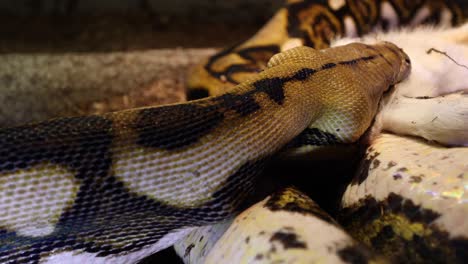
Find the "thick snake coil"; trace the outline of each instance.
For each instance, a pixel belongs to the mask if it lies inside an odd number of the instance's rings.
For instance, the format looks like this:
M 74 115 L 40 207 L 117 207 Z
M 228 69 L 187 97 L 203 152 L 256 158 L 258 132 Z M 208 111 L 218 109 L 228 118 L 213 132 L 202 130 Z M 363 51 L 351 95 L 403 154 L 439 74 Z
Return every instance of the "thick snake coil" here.
M 188 100 L 223 94 L 234 86 L 252 77 L 265 68 L 269 59 L 276 53 L 298 46 L 307 46 L 320 49 L 329 47 L 332 40 L 344 37 L 354 37 L 363 35 L 372 31 L 393 29 L 397 27 L 413 27 L 420 24 L 431 23 L 446 26 L 460 24 L 468 12 L 467 2 L 459 1 L 427 0 L 411 1 L 387 0 L 344 1 L 340 0 L 319 1 L 310 0 L 286 0 L 285 5 L 251 38 L 239 44 L 221 51 L 195 67 L 189 76 L 187 91 Z M 292 155 L 309 158 L 310 154 L 322 145 L 333 144 L 334 138 L 330 135 L 318 133 L 313 127 L 309 127 L 294 139 L 287 155 Z
M 456 1 L 428 0 L 405 1 L 401 0 L 328 0 L 287 0 L 285 6 L 278 11 L 256 34 L 246 41 L 220 52 L 198 66 L 189 77 L 188 88 L 188 99 L 201 98 L 205 96 L 222 94 L 233 86 L 257 74 L 260 70 L 264 69 L 268 61 L 274 54 L 292 47 L 304 45 L 318 49 L 328 48 L 332 40 L 343 37 L 356 37 L 377 29 L 389 30 L 398 26 L 414 26 L 424 23 L 434 23 L 447 26 L 461 23 L 468 10 L 459 8 L 459 4 L 466 8 L 466 3 L 460 0 L 457 6 Z
M 421 23 L 427 20 L 454 24 L 461 21 L 463 15 L 456 5 L 442 1 L 328 1 L 291 1 L 252 39 L 211 58 L 194 72 L 189 83 L 189 94 L 192 99 L 212 94 L 217 96 L 190 102 L 164 106 L 129 110 L 101 115 L 65 118 L 0 130 L 0 263 L 42 263 L 105 262 L 130 263 L 171 245 L 197 226 L 216 223 L 230 218 L 253 189 L 257 176 L 271 156 L 288 144 L 293 147 L 351 143 L 359 139 L 372 122 L 383 92 L 406 77 L 409 71 L 409 59 L 403 51 L 391 43 L 372 45 L 356 44 L 320 50 L 304 47 L 288 48 L 299 45 L 307 45 L 319 49 L 326 48 L 334 37 L 361 35 L 379 26 L 383 28 Z M 343 233 L 344 244 L 329 240 L 343 262 L 378 259 Z M 282 243 L 284 247 L 300 248 L 315 242 L 298 239 L 290 228 L 271 234 L 270 241 Z M 274 200 L 295 199 L 303 195 L 290 188 L 263 201 L 278 209 Z M 327 216 L 322 214 L 323 230 L 337 224 Z M 306 199 L 305 211 L 313 211 L 315 215 L 320 215 L 313 202 Z M 386 229 L 373 222 L 369 230 L 377 235 Z M 206 260 L 216 263 L 223 256 L 215 256 L 223 251 L 214 251 Z M 350 226 L 360 228 L 352 216 L 344 215 Z M 252 260 L 266 260 L 266 255 L 253 255 Z M 278 228 L 272 221 L 272 230 Z M 219 243 L 222 248 L 231 245 Z M 356 250 L 362 258 L 356 258 Z M 265 239 L 260 236 L 251 239 Z
M 268 69 L 224 95 L 181 104 L 130 110 L 95 116 L 58 119 L 36 124 L 0 130 L 1 215 L 0 260 L 7 263 L 18 261 L 33 263 L 79 253 L 107 260 L 131 261 L 140 258 L 143 250 L 150 253 L 172 244 L 176 233 L 191 227 L 220 221 L 231 215 L 250 189 L 264 162 L 310 124 L 316 124 L 317 129 L 334 135 L 341 143 L 351 143 L 358 139 L 371 123 L 382 93 L 409 74 L 409 59 L 399 48 L 389 42 L 373 46 L 355 44 L 319 51 L 303 46 L 272 57 Z
M 468 61 L 468 22 L 464 26 L 448 29 L 426 27 L 398 32 L 381 33 L 359 39 L 366 44 L 375 43 L 376 39 L 385 39 L 399 44 L 412 59 L 412 73 L 406 81 L 397 85 L 391 94 L 384 95 L 383 105 L 371 130 L 382 129 L 400 134 L 400 136 L 378 132 L 374 137 L 343 197 L 340 193 L 339 180 L 333 178 L 333 168 L 326 166 L 324 170 L 315 164 L 302 173 L 294 169 L 298 164 L 289 162 L 287 167 L 278 173 L 269 170 L 267 176 L 298 178 L 311 180 L 295 182 L 300 189 L 320 201 L 320 206 L 327 206 L 331 193 L 338 193 L 341 208 L 337 218 L 349 233 L 364 244 L 357 243 L 320 208 L 302 192 L 297 189 L 286 188 L 257 203 L 233 219 L 215 225 L 205 226 L 192 231 L 186 238 L 175 244 L 175 250 L 185 263 L 217 263 L 226 258 L 234 263 L 362 263 L 385 262 L 385 260 L 371 253 L 363 244 L 388 258 L 395 263 L 467 263 L 468 210 L 466 186 L 468 147 L 445 147 L 468 145 L 468 94 L 462 92 L 468 85 L 466 77 Z M 453 60 L 442 55 L 436 56 L 427 51 L 435 47 L 451 55 Z M 334 41 L 333 45 L 342 45 L 354 40 L 348 38 Z M 407 134 L 442 143 L 446 146 L 415 138 L 401 136 Z M 324 191 L 327 182 L 333 184 L 331 191 Z M 341 178 L 350 173 L 350 169 L 342 173 Z M 312 185 L 321 187 L 307 190 Z

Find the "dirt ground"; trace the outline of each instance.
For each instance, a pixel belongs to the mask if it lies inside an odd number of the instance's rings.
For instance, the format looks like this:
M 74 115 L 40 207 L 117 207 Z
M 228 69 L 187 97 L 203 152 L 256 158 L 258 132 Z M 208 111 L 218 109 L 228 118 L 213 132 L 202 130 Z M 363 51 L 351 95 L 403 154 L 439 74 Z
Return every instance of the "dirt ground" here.
M 191 17 L 161 17 L 145 13 L 135 14 L 73 16 L 69 18 L 62 16 L 41 16 L 19 17 L 0 16 L 0 127 L 38 121 L 54 117 L 106 112 L 136 107 L 171 103 L 184 100 L 186 77 L 191 67 L 197 64 L 220 48 L 232 45 L 248 38 L 264 21 L 260 20 L 246 23 L 208 23 L 207 20 L 191 21 Z M 48 97 L 47 103 L 36 99 Z

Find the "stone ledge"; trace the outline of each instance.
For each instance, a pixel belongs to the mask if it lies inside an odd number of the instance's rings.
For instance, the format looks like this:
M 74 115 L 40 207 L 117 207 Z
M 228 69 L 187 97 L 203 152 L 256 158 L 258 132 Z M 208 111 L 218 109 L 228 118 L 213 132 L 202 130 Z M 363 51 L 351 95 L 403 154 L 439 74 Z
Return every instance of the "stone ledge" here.
M 0 55 L 0 127 L 42 120 L 53 117 L 100 113 L 136 107 L 172 103 L 185 100 L 185 86 L 187 73 L 189 68 L 215 52 L 213 47 L 203 49 L 168 49 L 126 52 L 92 53 L 20 54 L 8 54 Z

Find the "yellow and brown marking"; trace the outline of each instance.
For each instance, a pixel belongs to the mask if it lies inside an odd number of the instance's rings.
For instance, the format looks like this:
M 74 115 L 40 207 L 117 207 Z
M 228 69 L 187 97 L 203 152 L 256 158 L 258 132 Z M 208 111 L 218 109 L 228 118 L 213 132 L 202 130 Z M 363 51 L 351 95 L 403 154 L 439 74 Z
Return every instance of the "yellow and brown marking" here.
M 283 210 L 289 212 L 303 214 L 309 214 L 322 220 L 335 225 L 335 221 L 327 214 L 312 200 L 306 195 L 300 192 L 294 188 L 286 188 L 270 196 L 270 197 L 265 203 L 264 207 L 272 211 Z
M 409 68 L 405 54 L 388 42 L 373 47 L 360 44 L 320 51 L 305 47 L 299 47 L 287 53 L 294 58 L 308 58 L 302 61 L 287 60 L 262 72 L 254 79 L 239 85 L 229 93 L 192 102 L 124 111 L 92 116 L 65 118 L 0 130 L 0 175 L 13 175 L 22 170 L 38 170 L 37 166 L 45 163 L 62 168 L 80 183 L 72 205 L 61 211 L 53 231 L 53 239 L 36 237 L 24 242 L 17 233 L 7 230 L 0 230 L 0 239 L 10 246 L 0 253 L 5 260 L 14 260 L 24 255 L 33 258 L 57 250 L 67 250 L 71 242 L 74 250 L 96 253 L 101 258 L 139 250 L 149 245 L 155 245 L 183 228 L 220 221 L 230 216 L 249 193 L 255 178 L 262 170 L 264 162 L 311 123 L 327 123 L 323 118 L 332 118 L 341 130 L 329 132 L 348 141 L 357 139 L 370 123 L 377 108 L 380 96 L 391 85 L 402 80 L 408 74 Z M 356 128 L 346 129 L 342 126 L 350 122 L 359 123 Z M 336 109 L 342 109 L 345 114 L 332 115 Z M 60 171 L 52 170 L 53 177 L 60 175 Z
M 394 260 L 405 259 L 412 263 L 424 263 L 429 259 L 435 262 L 463 263 L 465 251 L 468 245 L 468 237 L 453 237 L 445 230 L 440 229 L 434 222 L 440 217 L 439 213 L 433 211 L 414 204 L 411 200 L 408 200 L 399 195 L 391 192 L 386 200 L 381 201 L 377 201 L 370 196 L 362 200 L 354 206 L 344 209 L 341 214 L 340 221 L 353 237 L 374 248 L 380 253 L 389 257 Z
M 188 99 L 196 99 L 211 95 L 218 95 L 227 91 L 235 85 L 252 77 L 254 73 L 263 70 L 269 58 L 294 42 L 292 46 L 303 45 L 320 49 L 329 47 L 331 40 L 351 34 L 362 35 L 370 32 L 376 28 L 390 30 L 389 26 L 398 26 L 415 25 L 419 23 L 429 23 L 445 25 L 458 25 L 464 20 L 463 3 L 456 4 L 450 1 L 436 0 L 423 0 L 413 1 L 391 0 L 339 1 L 330 1 L 326 3 L 309 0 L 299 0 L 297 1 L 287 1 L 284 7 L 278 11 L 274 17 L 249 40 L 237 46 L 226 49 L 211 57 L 204 63 L 195 68 L 190 77 L 188 84 Z M 395 17 L 385 17 L 381 12 L 384 5 L 392 9 Z M 346 22 L 347 18 L 356 29 L 355 33 Z M 447 22 L 445 17 L 449 15 L 452 17 Z M 390 25 L 388 19 L 395 20 Z M 350 35 L 347 37 L 357 37 L 354 35 Z M 243 57 L 242 54 L 249 54 Z

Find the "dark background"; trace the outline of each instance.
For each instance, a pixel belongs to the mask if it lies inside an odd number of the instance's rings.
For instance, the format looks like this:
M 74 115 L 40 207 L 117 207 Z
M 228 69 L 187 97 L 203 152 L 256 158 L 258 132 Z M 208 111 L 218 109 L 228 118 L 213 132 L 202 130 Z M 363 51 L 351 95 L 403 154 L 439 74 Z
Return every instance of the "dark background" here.
M 55 52 L 78 51 L 114 51 L 137 50 L 152 48 L 157 48 L 225 46 L 247 38 L 270 17 L 281 4 L 281 0 L 236 0 L 224 1 L 202 0 L 81 0 L 0 0 L 0 52 L 31 52 L 40 51 Z

